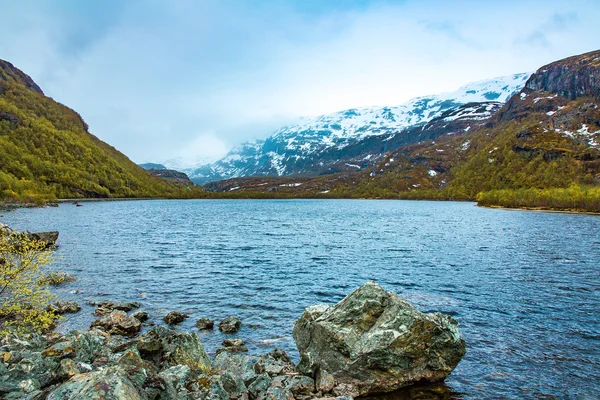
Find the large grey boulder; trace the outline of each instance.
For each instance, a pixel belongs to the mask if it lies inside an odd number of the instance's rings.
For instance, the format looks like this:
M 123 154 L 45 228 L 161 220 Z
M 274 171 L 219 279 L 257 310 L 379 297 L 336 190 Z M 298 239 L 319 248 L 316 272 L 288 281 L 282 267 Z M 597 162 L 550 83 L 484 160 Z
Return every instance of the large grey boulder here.
M 323 306 L 308 307 L 295 325 L 293 332 L 301 357 L 298 367 L 303 373 L 322 379 L 330 374 L 338 388 L 333 391 L 364 395 L 372 393 L 389 392 L 423 381 L 432 382 L 443 380 L 456 366 L 466 351 L 465 341 L 460 337 L 456 321 L 449 316 L 438 313 L 424 314 L 394 293 L 388 293 L 374 282 L 367 282 L 333 307 Z M 331 382 L 325 386 L 331 387 Z

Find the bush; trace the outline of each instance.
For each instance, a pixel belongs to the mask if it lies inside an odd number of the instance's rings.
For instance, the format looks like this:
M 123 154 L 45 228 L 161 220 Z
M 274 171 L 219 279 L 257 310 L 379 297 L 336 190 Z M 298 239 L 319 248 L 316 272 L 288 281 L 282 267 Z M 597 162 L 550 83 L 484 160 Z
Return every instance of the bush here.
M 41 333 L 50 329 L 54 326 L 59 316 L 46 309 L 49 304 L 54 298 L 48 289 L 48 283 L 44 280 L 43 267 L 51 263 L 52 259 L 51 251 L 46 249 L 46 243 L 34 240 L 23 234 L 15 233 L 0 236 L 0 334 L 4 335 L 9 333 L 24 334 L 35 332 Z

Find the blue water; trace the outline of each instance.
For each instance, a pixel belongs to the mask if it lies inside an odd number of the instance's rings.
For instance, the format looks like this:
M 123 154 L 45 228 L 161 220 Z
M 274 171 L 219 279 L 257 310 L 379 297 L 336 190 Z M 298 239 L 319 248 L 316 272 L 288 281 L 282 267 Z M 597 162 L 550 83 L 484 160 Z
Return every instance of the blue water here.
M 55 268 L 78 275 L 79 281 L 58 291 L 60 295 L 80 301 L 107 299 L 139 301 L 157 322 L 170 310 L 184 311 L 191 316 L 180 328 L 191 331 L 197 318 L 208 317 L 219 320 L 229 315 L 239 316 L 245 324 L 236 336 L 244 340 L 254 355 L 278 346 L 298 357 L 290 332 L 305 306 L 318 303 L 335 303 L 361 284 L 371 279 L 406 298 L 423 311 L 448 313 L 458 320 L 460 329 L 467 342 L 467 354 L 446 382 L 444 398 L 600 398 L 600 216 L 499 210 L 479 208 L 472 203 L 338 200 L 299 200 L 225 201 L 203 200 L 197 201 L 139 201 L 84 203 L 83 208 L 64 203 L 58 208 L 24 209 L 2 214 L 1 221 L 19 229 L 61 231 Z M 88 306 L 63 324 L 62 329 L 87 328 L 92 320 L 92 307 Z M 225 337 L 217 331 L 201 334 L 208 351 L 213 353 Z

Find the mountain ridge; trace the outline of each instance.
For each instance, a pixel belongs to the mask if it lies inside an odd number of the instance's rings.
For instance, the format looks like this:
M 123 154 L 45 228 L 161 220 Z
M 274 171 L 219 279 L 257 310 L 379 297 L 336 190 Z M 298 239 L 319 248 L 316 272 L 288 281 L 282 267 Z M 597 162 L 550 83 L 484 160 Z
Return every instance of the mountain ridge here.
M 342 149 L 374 136 L 396 135 L 403 131 L 423 125 L 446 112 L 469 103 L 496 101 L 502 103 L 522 87 L 530 74 L 522 73 L 509 76 L 474 82 L 464 85 L 456 91 L 414 98 L 398 106 L 388 107 L 367 107 L 350 109 L 311 118 L 299 124 L 282 127 L 266 139 L 245 143 L 235 148 L 219 161 L 194 170 L 186 170 L 192 180 L 200 184 L 227 178 L 247 176 L 269 176 L 310 175 L 340 172 L 331 165 L 320 165 L 324 168 L 315 167 L 321 162 L 318 155 Z M 375 158 L 382 154 L 370 154 Z

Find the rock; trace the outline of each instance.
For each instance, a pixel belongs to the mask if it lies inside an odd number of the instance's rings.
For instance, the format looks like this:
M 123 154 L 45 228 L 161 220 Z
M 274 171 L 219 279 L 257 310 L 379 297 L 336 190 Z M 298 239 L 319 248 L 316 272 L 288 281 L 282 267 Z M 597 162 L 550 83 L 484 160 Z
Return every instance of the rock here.
M 226 351 L 231 353 L 246 352 L 248 351 L 248 349 L 244 344 L 244 342 L 240 339 L 227 339 L 222 342 L 223 348 L 217 349 L 216 354 L 218 354 L 221 352 Z
M 61 271 L 52 271 L 44 276 L 42 279 L 42 283 L 47 284 L 53 286 L 60 286 L 66 284 L 75 282 L 77 279 L 76 277 L 68 273 Z
M 173 325 L 178 324 L 182 322 L 189 317 L 187 314 L 185 314 L 175 311 L 171 312 L 170 312 L 162 319 L 169 325 Z
M 138 334 L 141 328 L 141 322 L 137 319 L 131 316 L 129 316 L 123 311 L 113 311 L 108 315 L 100 318 L 92 323 L 91 327 L 96 327 L 103 330 L 107 333 L 132 337 Z
M 109 314 L 116 310 L 121 311 L 128 312 L 136 308 L 140 308 L 140 303 L 136 302 L 119 302 L 105 301 L 99 302 L 91 301 L 87 304 L 98 307 L 94 312 L 94 316 L 104 316 Z
M 51 304 L 47 307 L 48 310 L 60 315 L 68 313 L 75 313 L 81 310 L 81 308 L 77 302 L 71 301 L 56 301 L 55 303 Z
M 218 324 L 219 330 L 224 333 L 236 333 L 240 328 L 242 324 L 241 320 L 236 317 L 231 316 L 227 317 Z
M 334 377 L 325 370 L 319 369 L 316 374 L 315 382 L 316 384 L 316 390 L 323 393 L 327 393 L 331 391 L 335 385 Z
M 261 355 L 254 365 L 254 369 L 257 374 L 267 373 L 271 376 L 294 373 L 298 372 L 295 365 L 283 350 L 279 349 L 275 349 L 268 353 Z
M 333 307 L 309 307 L 295 325 L 293 333 L 301 356 L 298 368 L 304 373 L 313 376 L 318 370 L 324 370 L 331 374 L 337 384 L 333 390 L 334 394 L 351 396 L 393 391 L 420 381 L 431 382 L 443 380 L 454 369 L 465 353 L 465 342 L 459 335 L 456 321 L 450 317 L 439 313 L 425 315 L 395 294 L 386 292 L 374 282 L 368 282 Z
M 57 231 L 47 231 L 49 232 L 28 233 L 29 238 L 35 240 L 40 241 L 45 243 L 47 248 L 54 246 L 59 236 L 59 232 Z
M 246 386 L 253 382 L 256 376 L 250 358 L 244 354 L 225 352 L 217 354 L 212 365 L 213 370 L 221 376 L 223 387 L 230 397 L 236 398 L 240 398 L 248 391 Z
M 147 312 L 143 311 L 138 311 L 134 313 L 133 312 L 132 317 L 135 318 L 141 322 L 144 322 L 148 320 L 149 319 L 149 315 Z
M 250 396 L 250 399 L 256 400 L 261 399 L 266 399 L 265 395 L 268 389 L 270 388 L 272 381 L 271 377 L 266 373 L 262 373 L 256 377 L 252 383 L 248 387 L 248 392 Z
M 311 378 L 307 376 L 301 375 L 287 377 L 285 381 L 285 386 L 294 396 L 305 395 L 309 395 L 315 391 L 315 381 Z
M 106 400 L 119 400 L 123 399 L 132 400 L 143 400 L 148 398 L 140 393 L 141 388 L 131 379 L 129 371 L 119 366 L 113 366 L 102 370 L 74 376 L 72 379 L 55 389 L 48 395 L 47 400 L 105 399 Z
M 203 346 L 197 333 L 176 332 L 170 329 L 160 326 L 156 326 L 140 337 L 137 344 L 137 348 L 142 358 L 151 362 L 160 370 L 178 365 L 186 365 L 200 369 L 204 368 L 206 369 L 210 368 L 210 359 Z
M 195 324 L 198 329 L 203 330 L 210 330 L 214 329 L 214 320 L 207 318 L 201 318 Z

